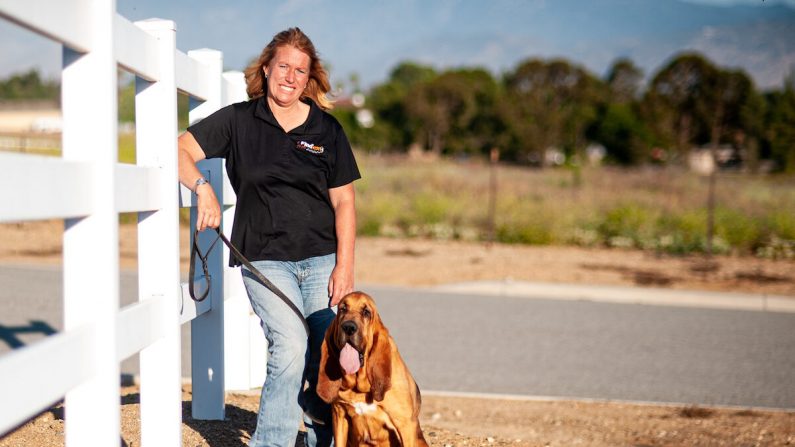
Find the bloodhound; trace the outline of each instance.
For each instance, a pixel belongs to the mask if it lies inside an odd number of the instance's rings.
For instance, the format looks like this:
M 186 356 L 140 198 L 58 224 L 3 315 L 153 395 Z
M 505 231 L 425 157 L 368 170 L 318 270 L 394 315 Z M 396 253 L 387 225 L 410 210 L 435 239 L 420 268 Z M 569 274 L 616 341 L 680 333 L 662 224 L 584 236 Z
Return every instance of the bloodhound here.
M 421 398 L 419 389 L 401 357 L 395 343 L 380 318 L 372 298 L 365 293 L 354 292 L 344 297 L 339 303 L 337 316 L 327 331 L 322 346 L 317 392 L 322 399 L 331 404 L 335 445 L 339 447 L 368 445 L 375 446 L 428 446 L 419 425 L 419 418 Z

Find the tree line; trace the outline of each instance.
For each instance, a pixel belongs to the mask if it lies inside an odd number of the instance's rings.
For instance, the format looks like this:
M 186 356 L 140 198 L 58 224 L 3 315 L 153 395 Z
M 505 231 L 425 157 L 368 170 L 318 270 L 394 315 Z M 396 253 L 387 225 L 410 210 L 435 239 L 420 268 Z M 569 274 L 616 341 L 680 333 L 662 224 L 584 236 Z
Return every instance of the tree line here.
M 745 71 L 720 67 L 696 52 L 676 55 L 644 83 L 644 72 L 629 59 L 616 60 L 602 79 L 585 69 L 564 59 L 527 59 L 497 78 L 483 68 L 459 68 L 440 71 L 429 66 L 405 61 L 394 67 L 387 81 L 369 89 L 365 107 L 373 119 L 356 119 L 363 110 L 353 105 L 337 107 L 333 112 L 344 125 L 353 144 L 363 150 L 377 152 L 406 152 L 411 145 L 436 154 L 478 156 L 488 155 L 493 148 L 499 148 L 501 159 L 517 163 L 545 165 L 547 149 L 556 148 L 571 164 L 584 159 L 587 147 L 597 144 L 604 148 L 607 162 L 620 165 L 682 164 L 693 147 L 730 146 L 742 153 L 747 166 L 753 169 L 760 160 L 771 160 L 776 171 L 795 172 L 795 73 L 777 90 L 759 91 Z M 35 69 L 0 81 L 0 100 L 59 99 L 58 82 L 43 80 Z M 120 90 L 120 120 L 134 120 L 134 82 Z
M 7 78 L 0 81 L 0 100 L 6 101 L 29 100 L 48 100 L 55 101 L 59 100 L 60 94 L 60 88 L 59 83 L 55 81 L 42 79 L 37 70 L 31 69 L 26 72 L 13 74 Z
M 620 165 L 682 164 L 691 148 L 729 146 L 744 154 L 744 162 L 753 169 L 760 160 L 771 160 L 778 171 L 795 172 L 795 79 L 791 76 L 781 89 L 760 92 L 745 71 L 719 67 L 702 55 L 695 53 L 682 53 L 673 58 L 644 84 L 644 72 L 627 58 L 615 61 L 604 78 L 599 78 L 583 68 L 563 59 L 544 60 L 532 58 L 519 63 L 516 68 L 498 77 L 481 68 L 459 68 L 439 71 L 429 66 L 405 61 L 393 69 L 387 81 L 368 90 L 365 107 L 373 114 L 373 120 L 363 123 L 356 115 L 362 111 L 353 105 L 337 107 L 333 112 L 344 125 L 353 144 L 364 150 L 400 152 L 413 145 L 435 154 L 485 156 L 494 148 L 499 148 L 502 159 L 518 163 L 546 164 L 544 153 L 552 147 L 562 152 L 570 163 L 581 162 L 588 147 L 597 144 L 604 148 L 607 162 Z

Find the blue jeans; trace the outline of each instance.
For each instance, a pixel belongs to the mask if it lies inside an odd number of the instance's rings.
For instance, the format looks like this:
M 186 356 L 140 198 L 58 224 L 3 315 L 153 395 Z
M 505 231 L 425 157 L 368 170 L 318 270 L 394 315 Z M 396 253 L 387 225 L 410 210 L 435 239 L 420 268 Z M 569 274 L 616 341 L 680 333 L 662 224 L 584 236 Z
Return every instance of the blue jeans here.
M 336 261 L 335 253 L 294 262 L 282 261 L 253 261 L 253 265 L 300 308 L 310 327 L 310 335 L 308 340 L 304 327 L 292 309 L 260 283 L 247 269 L 243 268 L 243 279 L 253 309 L 260 319 L 268 345 L 267 375 L 262 391 L 256 429 L 249 443 L 249 447 L 277 446 L 281 447 L 294 445 L 302 417 L 302 406 L 312 415 L 326 418 L 330 411 L 329 407 L 316 396 L 315 389 L 319 368 L 320 350 L 325 333 L 335 316 L 328 294 L 328 282 Z M 304 423 L 307 429 L 307 443 L 310 447 L 330 445 L 332 440 L 331 422 L 321 425 L 304 416 Z M 309 387 L 305 391 L 305 380 Z

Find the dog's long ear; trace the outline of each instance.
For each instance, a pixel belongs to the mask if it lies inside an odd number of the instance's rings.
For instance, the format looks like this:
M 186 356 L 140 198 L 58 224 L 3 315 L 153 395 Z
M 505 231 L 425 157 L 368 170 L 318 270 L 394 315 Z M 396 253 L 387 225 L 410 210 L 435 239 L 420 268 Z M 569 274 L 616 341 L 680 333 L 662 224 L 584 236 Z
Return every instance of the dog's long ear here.
M 321 348 L 321 355 L 318 379 L 316 390 L 319 397 L 327 403 L 331 403 L 337 398 L 343 376 L 339 361 L 339 352 L 334 342 L 339 324 L 336 317 L 326 332 Z
M 374 401 L 382 401 L 386 392 L 391 388 L 391 347 L 388 331 L 382 323 L 379 316 L 376 315 L 373 322 L 373 332 L 372 345 L 369 351 L 367 359 L 367 377 L 370 384 L 370 389 Z

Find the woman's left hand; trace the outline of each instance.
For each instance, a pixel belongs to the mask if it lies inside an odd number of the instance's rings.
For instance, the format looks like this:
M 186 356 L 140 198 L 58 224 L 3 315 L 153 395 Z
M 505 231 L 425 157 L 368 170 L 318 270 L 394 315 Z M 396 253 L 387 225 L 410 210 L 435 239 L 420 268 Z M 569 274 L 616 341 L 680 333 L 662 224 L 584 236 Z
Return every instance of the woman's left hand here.
M 328 288 L 329 296 L 331 297 L 330 306 L 336 306 L 343 297 L 353 291 L 353 269 L 342 266 L 338 264 L 333 270 L 330 277 Z

